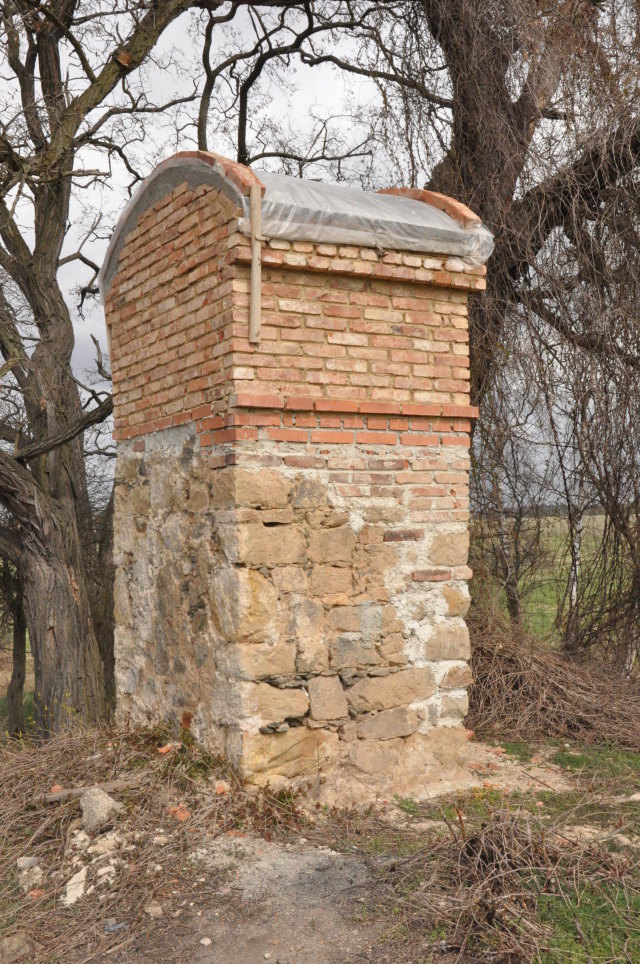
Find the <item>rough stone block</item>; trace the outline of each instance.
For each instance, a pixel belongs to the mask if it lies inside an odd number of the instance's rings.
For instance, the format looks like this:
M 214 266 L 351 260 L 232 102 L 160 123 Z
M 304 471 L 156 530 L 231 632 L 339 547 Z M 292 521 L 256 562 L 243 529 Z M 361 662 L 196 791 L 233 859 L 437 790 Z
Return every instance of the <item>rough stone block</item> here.
M 234 471 L 236 505 L 260 506 L 264 508 L 281 508 L 286 506 L 291 489 L 291 482 L 279 472 L 271 469 L 262 469 L 257 472 L 251 472 L 237 467 Z
M 468 629 L 461 620 L 447 620 L 436 624 L 432 634 L 427 643 L 425 655 L 428 660 L 468 660 L 470 656 L 470 645 Z
M 333 720 L 346 718 L 348 714 L 348 704 L 340 680 L 337 676 L 318 676 L 308 680 L 308 688 L 311 718 L 315 720 Z
M 467 663 L 460 663 L 449 668 L 439 684 L 442 689 L 461 689 L 470 686 L 473 681 L 471 670 Z
M 448 608 L 448 615 L 464 617 L 469 609 L 470 601 L 470 597 L 469 593 L 453 586 L 444 586 L 442 592 Z
M 210 504 L 212 508 L 235 507 L 235 477 L 233 468 L 226 468 L 217 470 L 213 472 L 210 484 Z
M 291 493 L 291 503 L 296 508 L 309 508 L 313 509 L 326 506 L 327 500 L 327 487 L 325 483 L 312 478 L 304 477 L 296 480 Z
M 416 711 L 403 707 L 393 709 L 380 712 L 362 721 L 357 727 L 357 736 L 362 739 L 386 740 L 409 736 L 418 729 L 418 719 Z
M 358 713 L 377 711 L 410 704 L 415 701 L 429 698 L 435 691 L 435 684 L 431 669 L 426 667 L 398 671 L 387 676 L 362 679 L 347 691 L 348 704 Z
M 241 774 L 254 783 L 273 782 L 274 777 L 290 779 L 303 775 L 312 777 L 327 769 L 338 746 L 338 737 L 336 733 L 321 729 L 311 731 L 305 727 L 290 728 L 286 733 L 268 736 L 264 735 L 243 734 L 241 754 L 238 759 L 238 764 Z
M 357 540 L 356 533 L 346 525 L 336 528 L 322 529 L 311 532 L 309 544 L 309 559 L 313 562 L 325 563 L 338 562 L 346 562 L 350 560 Z
M 379 664 L 381 660 L 371 641 L 356 633 L 344 633 L 335 638 L 331 647 L 331 665 L 333 669 L 360 668 Z
M 227 671 L 230 676 L 237 676 L 242 679 L 257 679 L 274 676 L 293 676 L 296 672 L 296 645 L 294 640 L 279 640 L 275 642 L 243 642 L 222 647 L 216 655 L 218 667 Z
M 296 667 L 299 673 L 317 673 L 321 672 L 329 667 L 329 653 L 324 631 L 325 612 L 321 603 L 315 600 L 306 598 L 295 598 L 290 600 L 285 630 L 296 643 L 297 649 Z
M 223 568 L 214 573 L 209 594 L 211 611 L 215 627 L 223 639 L 231 641 L 263 635 L 274 619 L 277 611 L 277 594 L 271 583 L 259 572 L 249 569 Z
M 265 683 L 246 683 L 241 685 L 244 711 L 247 717 L 257 715 L 266 722 L 281 722 L 287 719 L 293 719 L 303 717 L 309 709 L 309 697 L 303 689 L 291 688 L 278 688 Z
M 302 563 L 305 557 L 306 543 L 303 535 L 297 527 L 291 525 L 267 527 L 259 523 L 241 523 L 221 526 L 221 546 L 230 562 L 254 566 L 283 566 Z
M 465 565 L 468 559 L 469 543 L 469 533 L 465 532 L 436 532 L 433 537 L 429 549 L 429 557 L 432 564 L 440 566 L 450 566 Z
M 329 565 L 315 565 L 311 574 L 311 590 L 314 595 L 323 596 L 345 593 L 350 593 L 352 589 L 353 579 L 352 573 L 350 569 L 346 567 L 337 567 Z
M 349 744 L 348 761 L 350 766 L 365 777 L 365 783 L 371 786 L 383 786 L 389 782 L 389 775 L 393 774 L 402 756 L 403 750 L 403 743 L 402 739 L 381 741 L 357 740 Z M 393 785 L 392 781 L 389 785 Z
M 441 696 L 440 705 L 439 723 L 442 725 L 457 725 L 462 721 L 468 712 L 469 703 L 467 694 L 452 695 L 448 694 Z

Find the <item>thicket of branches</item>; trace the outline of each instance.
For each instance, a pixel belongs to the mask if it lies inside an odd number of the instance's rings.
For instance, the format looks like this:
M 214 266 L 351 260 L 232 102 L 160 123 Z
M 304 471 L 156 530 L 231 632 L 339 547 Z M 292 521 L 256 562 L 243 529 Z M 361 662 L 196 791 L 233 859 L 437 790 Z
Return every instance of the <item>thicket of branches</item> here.
M 0 415 L 0 553 L 17 580 L 35 663 L 37 722 L 42 731 L 63 727 L 69 709 L 87 720 L 104 715 L 113 689 L 110 552 L 110 498 L 92 477 L 109 453 L 90 433 L 109 415 L 108 372 L 99 357 L 96 378 L 80 378 L 72 363 L 74 323 L 95 294 L 96 259 L 109 229 L 103 203 L 111 184 L 133 186 L 165 152 L 192 144 L 293 173 L 359 181 L 368 188 L 400 183 L 429 187 L 460 199 L 477 211 L 495 234 L 487 297 L 475 301 L 471 318 L 471 388 L 483 411 L 474 434 L 475 555 L 486 578 L 499 590 L 515 625 L 526 615 L 528 591 L 549 563 L 549 513 L 562 516 L 554 576 L 556 638 L 572 654 L 597 647 L 628 673 L 637 655 L 640 594 L 638 324 L 640 93 L 640 11 L 633 0 L 572 0 L 546 6 L 532 0 L 327 0 L 246 2 L 118 0 L 7 0 L 0 4 L 0 348 L 2 356 Z M 309 109 L 305 123 L 286 122 L 287 102 L 316 70 L 345 76 L 345 103 Z M 73 265 L 80 309 L 63 285 Z

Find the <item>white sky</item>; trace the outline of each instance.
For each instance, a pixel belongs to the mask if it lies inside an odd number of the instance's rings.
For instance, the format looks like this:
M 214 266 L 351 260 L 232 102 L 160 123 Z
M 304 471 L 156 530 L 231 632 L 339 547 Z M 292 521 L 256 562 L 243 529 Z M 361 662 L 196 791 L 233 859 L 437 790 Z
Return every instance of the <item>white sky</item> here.
M 334 124 L 350 140 L 357 137 L 358 132 L 346 110 L 347 101 L 365 106 L 376 102 L 377 90 L 369 80 L 352 75 L 346 76 L 327 64 L 312 68 L 301 64 L 298 59 L 287 72 L 288 91 L 272 86 L 265 94 L 265 110 L 284 132 L 288 126 L 301 135 L 310 132 L 313 123 L 311 115 L 344 115 Z M 85 253 L 98 264 L 102 263 L 111 232 L 128 199 L 127 186 L 131 177 L 119 163 L 106 186 L 93 188 L 71 203 L 71 226 L 63 254 L 73 251 L 81 234 L 82 204 L 88 212 L 102 211 L 104 218 L 103 239 L 86 246 Z M 76 343 L 73 358 L 74 369 L 80 379 L 87 372 L 95 369 L 95 350 L 90 335 L 97 337 L 105 355 L 107 350 L 104 314 L 96 298 L 85 301 L 84 318 L 78 316 L 75 288 L 88 280 L 87 268 L 76 262 L 61 267 L 59 278 L 75 320 Z M 134 152 L 137 157 L 137 169 L 145 176 L 163 159 L 180 150 L 195 148 L 194 129 L 184 130 L 177 141 L 175 133 L 162 130 L 162 118 L 150 114 L 145 125 L 145 144 Z M 159 50 L 161 54 L 172 52 L 186 75 L 201 77 L 200 53 L 189 34 L 190 15 L 184 15 L 165 35 Z M 190 82 L 184 77 L 176 77 L 175 72 L 150 68 L 148 80 L 158 99 L 166 99 L 190 89 Z M 209 148 L 216 152 L 233 156 L 232 146 L 224 133 L 217 136 L 210 130 Z M 86 166 L 104 168 L 105 160 L 96 154 L 84 160 Z M 278 161 L 267 161 L 256 164 L 278 170 Z M 311 167 L 308 176 L 323 177 L 322 171 L 313 175 Z M 218 34 L 218 43 L 223 42 L 222 34 Z

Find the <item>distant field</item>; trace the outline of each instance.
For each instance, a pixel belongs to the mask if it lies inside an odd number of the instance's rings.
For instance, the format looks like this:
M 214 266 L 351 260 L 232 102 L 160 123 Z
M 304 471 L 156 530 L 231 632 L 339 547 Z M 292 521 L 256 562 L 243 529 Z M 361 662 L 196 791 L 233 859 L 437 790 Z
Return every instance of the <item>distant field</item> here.
M 558 613 L 562 606 L 570 569 L 570 553 L 568 523 L 566 517 L 549 517 L 541 519 L 541 541 L 540 554 L 533 568 L 521 578 L 519 583 L 522 605 L 522 622 L 526 630 L 553 645 L 560 642 L 556 625 Z M 600 515 L 590 515 L 585 518 L 582 545 L 582 567 L 587 568 L 599 545 L 603 529 L 604 517 Z M 507 613 L 506 594 L 502 592 L 499 599 L 500 606 Z M 536 523 L 531 520 L 531 531 Z

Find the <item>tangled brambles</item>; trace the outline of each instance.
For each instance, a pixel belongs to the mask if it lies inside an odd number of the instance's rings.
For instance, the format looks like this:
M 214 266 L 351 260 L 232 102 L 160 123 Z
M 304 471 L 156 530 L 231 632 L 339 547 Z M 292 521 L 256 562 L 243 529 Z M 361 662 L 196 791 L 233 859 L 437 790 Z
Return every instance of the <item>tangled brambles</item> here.
M 637 680 L 629 681 L 609 673 L 605 667 L 582 664 L 550 650 L 520 630 L 514 631 L 497 616 L 475 613 L 469 620 L 473 643 L 472 664 L 474 682 L 469 691 L 470 711 L 467 720 L 469 726 L 480 733 L 495 732 L 503 739 L 560 738 L 591 744 L 611 744 L 631 750 L 640 750 L 640 691 Z

